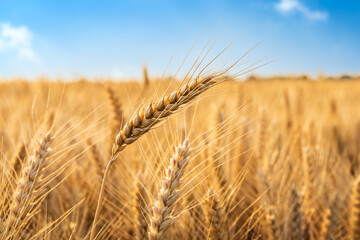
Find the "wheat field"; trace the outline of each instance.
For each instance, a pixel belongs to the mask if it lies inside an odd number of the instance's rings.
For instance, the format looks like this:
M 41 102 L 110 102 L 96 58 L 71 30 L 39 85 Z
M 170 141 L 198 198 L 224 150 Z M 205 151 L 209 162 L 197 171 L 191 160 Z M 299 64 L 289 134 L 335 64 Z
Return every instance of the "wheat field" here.
M 359 79 L 320 79 L 310 80 L 296 77 L 268 78 L 252 77 L 242 81 L 228 79 L 221 75 L 196 78 L 187 81 L 150 78 L 144 68 L 144 80 L 121 82 L 106 80 L 91 81 L 86 79 L 63 82 L 42 78 L 35 81 L 17 80 L 0 82 L 0 239 L 360 239 L 360 83 Z

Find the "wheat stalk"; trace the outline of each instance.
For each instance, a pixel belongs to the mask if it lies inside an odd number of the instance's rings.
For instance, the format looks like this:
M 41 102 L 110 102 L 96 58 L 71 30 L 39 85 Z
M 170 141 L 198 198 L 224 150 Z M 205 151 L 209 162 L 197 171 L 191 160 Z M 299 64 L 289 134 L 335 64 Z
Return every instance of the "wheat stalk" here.
M 153 212 L 150 224 L 149 237 L 150 240 L 159 240 L 163 238 L 165 233 L 175 220 L 172 214 L 175 204 L 179 196 L 178 189 L 181 183 L 181 178 L 185 171 L 185 169 L 189 162 L 188 158 L 190 151 L 189 145 L 189 141 L 186 139 L 181 145 L 176 148 L 176 152 L 170 160 L 170 164 L 166 171 L 166 176 L 163 178 L 160 190 L 159 189 L 157 201 L 154 203 Z

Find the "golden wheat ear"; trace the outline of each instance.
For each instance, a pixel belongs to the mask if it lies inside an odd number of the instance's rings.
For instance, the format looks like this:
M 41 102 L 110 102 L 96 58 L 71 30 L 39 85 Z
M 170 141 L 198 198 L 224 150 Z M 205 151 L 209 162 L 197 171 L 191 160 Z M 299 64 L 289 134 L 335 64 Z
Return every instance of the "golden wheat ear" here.
M 189 162 L 188 158 L 190 151 L 189 141 L 186 139 L 181 145 L 176 148 L 176 152 L 170 160 L 169 166 L 166 170 L 166 174 L 161 183 L 161 188 L 159 189 L 157 201 L 154 204 L 152 217 L 150 223 L 150 227 L 148 235 L 150 240 L 158 240 L 163 239 L 166 232 L 170 226 L 174 223 L 175 219 L 172 214 L 176 203 L 180 195 L 178 189 L 181 184 L 181 179 Z
M 123 119 L 123 113 L 122 108 L 120 102 L 113 89 L 109 86 L 106 88 L 110 104 L 112 108 L 112 131 L 117 131 L 120 127 L 122 123 Z
M 140 240 L 144 240 L 148 239 L 148 209 L 147 205 L 148 199 L 146 191 L 144 184 L 145 184 L 142 176 L 139 172 L 136 177 L 135 184 L 133 204 L 133 208 L 135 219 L 135 226 L 134 228 L 136 239 Z
M 42 183 L 41 181 L 41 177 L 43 166 L 51 153 L 50 145 L 52 141 L 52 133 L 48 132 L 38 144 L 34 152 L 28 159 L 27 166 L 23 170 L 21 177 L 18 182 L 16 189 L 13 194 L 12 201 L 9 214 L 6 221 L 6 228 L 5 232 L 8 233 L 13 229 L 16 229 L 27 216 L 30 211 L 35 208 L 36 202 L 33 202 L 38 196 L 41 192 L 39 189 Z
M 295 186 L 295 184 L 292 184 L 291 188 L 290 197 L 290 221 L 291 235 L 291 239 L 298 240 L 304 239 L 304 232 L 305 228 L 304 223 L 304 216 L 300 197 Z
M 117 133 L 121 127 L 121 126 L 123 122 L 123 113 L 122 106 L 119 99 L 111 86 L 107 86 L 106 89 L 108 97 L 110 108 L 111 106 L 111 117 L 112 115 L 111 121 L 109 125 L 109 128 L 111 133 L 109 138 L 109 142 L 110 144 L 108 145 L 111 152 L 112 147 L 112 143 L 115 138 Z
M 27 152 L 25 143 L 22 142 L 18 147 L 17 153 L 14 157 L 12 161 L 13 168 L 12 169 L 12 176 L 15 178 L 20 172 L 24 161 L 27 155 Z
M 360 178 L 357 178 L 353 185 L 352 189 L 351 198 L 351 204 L 350 223 L 350 231 L 351 239 L 360 239 Z
M 207 210 L 207 215 L 208 235 L 209 239 L 221 239 L 228 240 L 229 236 L 228 225 L 225 219 L 226 219 L 225 213 L 222 205 L 219 199 L 219 198 L 218 194 L 214 192 L 214 189 L 210 189 L 208 195 L 208 197 L 205 202 Z
M 144 65 L 143 68 L 143 91 L 144 93 L 149 86 L 150 84 L 149 74 L 148 73 L 148 69 L 146 65 Z
M 103 171 L 105 168 L 104 161 L 96 144 L 93 143 L 91 138 L 88 138 L 86 141 L 87 144 L 90 148 L 90 153 L 92 162 L 95 167 L 97 175 L 100 177 L 102 177 Z
M 263 194 L 262 201 L 264 206 L 265 216 L 264 221 L 262 224 L 265 233 L 268 239 L 279 239 L 281 235 L 281 227 L 279 223 L 278 215 L 278 211 L 275 204 L 274 194 L 273 193 L 274 189 L 271 188 L 269 178 L 267 172 L 259 168 L 257 171 L 258 185 L 259 193 Z
M 331 235 L 329 233 L 330 229 L 329 228 L 331 225 L 331 210 L 329 207 L 325 209 L 321 220 L 320 229 L 320 234 L 319 240 L 322 240 L 331 239 Z
M 132 118 L 128 121 L 127 121 L 122 129 L 118 134 L 112 150 L 112 155 L 115 156 L 127 146 L 133 143 L 155 126 L 169 116 L 176 112 L 199 95 L 217 84 L 222 80 L 217 77 L 209 76 L 202 78 L 197 78 L 193 79 L 172 93 L 161 98 L 154 103 L 150 103 L 147 107 L 142 108 L 134 114 Z

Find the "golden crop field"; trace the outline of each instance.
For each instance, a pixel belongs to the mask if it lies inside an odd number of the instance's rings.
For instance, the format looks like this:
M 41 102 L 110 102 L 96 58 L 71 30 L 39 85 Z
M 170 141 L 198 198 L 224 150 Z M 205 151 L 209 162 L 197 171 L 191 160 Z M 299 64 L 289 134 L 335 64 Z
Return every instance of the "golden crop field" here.
M 81 80 L 70 82 L 40 80 L 32 82 L 17 80 L 0 83 L 0 239 L 360 239 L 360 79 L 303 80 L 295 77 L 233 81 L 211 76 L 202 78 L 193 78 L 186 82 L 154 79 L 134 82 L 96 81 Z

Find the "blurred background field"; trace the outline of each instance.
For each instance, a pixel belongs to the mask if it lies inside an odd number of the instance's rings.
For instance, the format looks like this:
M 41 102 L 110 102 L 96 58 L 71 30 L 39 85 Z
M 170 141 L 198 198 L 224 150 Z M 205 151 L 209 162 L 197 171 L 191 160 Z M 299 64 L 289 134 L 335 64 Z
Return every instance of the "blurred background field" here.
M 201 98 L 123 152 L 112 169 L 100 220 L 99 239 L 116 238 L 131 239 L 137 236 L 137 221 L 132 201 L 137 172 L 142 174 L 147 192 L 145 220 L 151 215 L 151 204 L 156 197 L 156 191 L 168 159 L 175 146 L 187 135 L 196 151 L 184 180 L 183 196 L 176 207 L 176 224 L 167 232 L 166 239 L 208 239 L 206 195 L 209 188 L 221 183 L 218 192 L 228 226 L 230 239 L 305 239 L 345 239 L 356 234 L 356 202 L 352 200 L 357 193 L 356 186 L 360 168 L 360 114 L 357 110 L 360 96 L 360 79 L 339 79 L 309 80 L 302 77 L 285 77 L 269 79 L 251 77 L 242 82 L 230 81 L 216 87 Z M 119 122 L 126 121 L 138 107 L 166 92 L 177 88 L 179 82 L 153 79 L 149 82 L 137 81 L 133 82 L 91 81 L 84 79 L 71 82 L 51 82 L 41 79 L 33 82 L 22 81 L 4 82 L 0 84 L 1 102 L 1 138 L 2 220 L 6 214 L 11 192 L 6 183 L 16 184 L 20 171 L 12 165 L 18 159 L 22 165 L 26 164 L 19 151 L 23 146 L 29 155 L 39 138 L 51 125 L 54 132 L 54 155 L 46 172 L 51 180 L 44 186 L 51 190 L 42 201 L 39 212 L 31 212 L 35 217 L 27 221 L 15 235 L 22 238 L 37 237 L 52 239 L 82 239 L 89 234 L 102 175 Z M 220 165 L 214 165 L 214 154 L 221 151 Z M 56 219 L 62 222 L 51 231 L 50 224 Z M 196 223 L 198 227 L 188 226 L 190 220 Z M 124 119 L 119 120 L 116 116 L 119 111 Z M 63 214 L 70 209 L 69 216 Z

